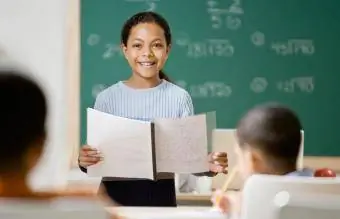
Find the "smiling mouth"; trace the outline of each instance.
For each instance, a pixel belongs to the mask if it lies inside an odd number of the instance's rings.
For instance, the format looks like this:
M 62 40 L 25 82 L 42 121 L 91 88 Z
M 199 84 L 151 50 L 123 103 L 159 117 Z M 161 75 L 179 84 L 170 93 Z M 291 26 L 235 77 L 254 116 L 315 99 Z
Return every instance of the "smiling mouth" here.
M 151 67 L 155 65 L 156 63 L 157 62 L 153 62 L 147 61 L 149 62 L 138 62 L 138 64 L 142 65 L 144 67 Z

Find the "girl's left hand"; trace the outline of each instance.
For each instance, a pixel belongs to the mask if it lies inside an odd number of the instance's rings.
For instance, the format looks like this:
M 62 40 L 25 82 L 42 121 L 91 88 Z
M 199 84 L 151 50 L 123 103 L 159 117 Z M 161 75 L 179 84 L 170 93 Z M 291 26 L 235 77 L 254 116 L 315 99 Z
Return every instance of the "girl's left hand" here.
M 227 174 L 228 170 L 227 171 L 228 164 L 228 160 L 227 153 L 225 152 L 214 152 L 209 154 L 209 157 L 210 171 L 216 173 L 222 173 Z

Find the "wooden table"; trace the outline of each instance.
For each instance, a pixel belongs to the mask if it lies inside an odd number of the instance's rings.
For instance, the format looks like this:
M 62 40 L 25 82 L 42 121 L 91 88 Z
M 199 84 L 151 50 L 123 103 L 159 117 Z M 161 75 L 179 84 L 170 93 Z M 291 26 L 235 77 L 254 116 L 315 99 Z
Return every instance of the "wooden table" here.
M 200 194 L 184 193 L 180 193 L 176 195 L 177 200 L 177 204 L 181 206 L 212 206 L 212 204 L 210 200 L 211 198 L 211 194 Z

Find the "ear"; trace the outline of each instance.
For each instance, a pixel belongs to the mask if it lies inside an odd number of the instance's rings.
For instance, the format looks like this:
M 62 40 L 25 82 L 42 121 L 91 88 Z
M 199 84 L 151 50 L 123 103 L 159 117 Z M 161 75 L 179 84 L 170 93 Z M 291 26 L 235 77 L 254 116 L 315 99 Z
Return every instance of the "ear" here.
M 166 54 L 166 59 L 167 59 L 170 53 L 172 46 L 170 43 L 167 47 Z
M 265 172 L 266 169 L 263 155 L 260 151 L 252 149 L 250 149 L 249 152 L 250 159 L 254 172 L 260 173 Z
M 170 43 L 167 48 L 167 53 L 170 53 L 172 46 Z
M 127 48 L 122 42 L 120 46 L 123 53 L 126 59 L 127 59 Z

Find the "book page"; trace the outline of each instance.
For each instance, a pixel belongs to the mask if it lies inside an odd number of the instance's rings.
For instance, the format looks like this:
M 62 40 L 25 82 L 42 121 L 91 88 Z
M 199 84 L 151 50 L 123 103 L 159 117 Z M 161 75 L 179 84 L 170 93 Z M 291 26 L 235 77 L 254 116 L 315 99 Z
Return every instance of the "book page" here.
M 213 138 L 213 132 L 216 128 L 216 112 L 214 111 L 210 112 L 207 112 L 206 115 L 207 133 L 208 145 L 208 151 L 210 154 L 213 150 L 212 148 Z
M 147 122 L 129 119 L 115 116 L 92 109 L 88 109 L 87 114 L 87 144 L 100 150 L 104 157 L 104 160 L 94 165 L 88 167 L 87 175 L 94 177 L 113 177 L 136 178 L 142 178 L 153 179 L 154 177 L 152 154 L 151 123 Z
M 202 114 L 178 119 L 159 119 L 155 120 L 155 137 L 156 151 L 157 171 L 160 172 L 189 173 L 197 173 L 209 171 L 208 158 L 208 141 L 207 134 L 206 115 Z

